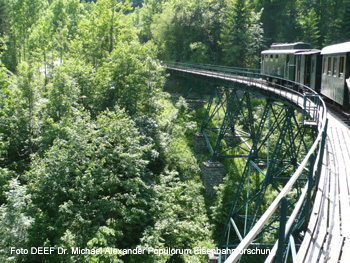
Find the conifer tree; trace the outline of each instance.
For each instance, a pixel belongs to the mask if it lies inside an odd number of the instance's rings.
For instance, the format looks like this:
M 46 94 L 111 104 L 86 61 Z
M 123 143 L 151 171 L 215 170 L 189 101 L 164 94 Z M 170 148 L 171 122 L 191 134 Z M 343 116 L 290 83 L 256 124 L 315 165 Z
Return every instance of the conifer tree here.
M 348 0 L 344 0 L 343 6 L 342 13 L 340 17 L 340 32 L 341 32 L 339 41 L 350 41 L 350 1 Z
M 248 30 L 249 12 L 246 0 L 229 0 L 227 4 L 227 10 L 224 16 L 224 22 L 221 34 L 222 47 L 225 63 L 226 64 L 232 66 L 243 66 L 247 50 L 248 39 Z
M 309 43 L 310 43 L 313 48 L 320 48 L 319 41 L 320 36 L 319 23 L 317 15 L 315 10 L 311 9 L 306 15 L 302 15 L 300 19 L 300 23 L 302 27 L 303 31 L 303 41 Z

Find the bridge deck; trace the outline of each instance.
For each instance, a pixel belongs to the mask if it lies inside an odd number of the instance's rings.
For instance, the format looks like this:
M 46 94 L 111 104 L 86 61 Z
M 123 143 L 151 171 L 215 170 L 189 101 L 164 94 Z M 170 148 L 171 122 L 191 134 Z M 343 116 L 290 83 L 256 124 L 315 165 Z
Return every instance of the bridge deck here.
M 311 216 L 309 225 L 302 244 L 298 252 L 297 258 L 297 262 L 349 262 L 350 256 L 350 159 L 350 130 L 340 121 L 336 117 L 329 113 L 329 125 L 327 135 L 327 142 L 323 161 L 323 165 L 313 209 Z

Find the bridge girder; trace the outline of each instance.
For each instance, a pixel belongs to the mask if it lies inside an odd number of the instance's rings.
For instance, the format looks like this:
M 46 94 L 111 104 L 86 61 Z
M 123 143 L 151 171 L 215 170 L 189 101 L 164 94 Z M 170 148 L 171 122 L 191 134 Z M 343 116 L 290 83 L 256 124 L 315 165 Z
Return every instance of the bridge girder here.
M 267 206 L 267 201 L 273 193 L 278 194 L 298 166 L 298 161 L 302 160 L 310 148 L 306 138 L 313 140 L 316 134 L 312 129 L 302 126 L 301 119 L 294 107 L 267 98 L 264 106 L 252 102 L 251 94 L 238 88 L 231 88 L 219 87 L 215 88 L 209 100 L 205 116 L 202 123 L 201 131 L 205 137 L 211 152 L 211 161 L 216 161 L 225 158 L 246 158 L 247 162 L 233 195 L 234 197 L 219 244 L 219 248 L 234 248 L 239 242 L 241 238 L 245 236 L 254 225 L 264 211 L 263 207 Z M 276 216 L 262 229 L 255 242 L 262 246 L 270 246 L 277 237 L 278 229 L 277 225 L 280 220 L 280 216 Z M 299 178 L 294 191 L 294 195 L 287 199 L 287 210 L 290 215 L 308 178 L 307 171 Z M 295 224 L 294 229 L 301 230 L 302 215 Z M 295 240 L 300 240 L 298 231 L 295 231 Z M 234 138 L 234 143 L 229 145 L 230 136 Z M 237 227 L 237 231 L 233 225 Z

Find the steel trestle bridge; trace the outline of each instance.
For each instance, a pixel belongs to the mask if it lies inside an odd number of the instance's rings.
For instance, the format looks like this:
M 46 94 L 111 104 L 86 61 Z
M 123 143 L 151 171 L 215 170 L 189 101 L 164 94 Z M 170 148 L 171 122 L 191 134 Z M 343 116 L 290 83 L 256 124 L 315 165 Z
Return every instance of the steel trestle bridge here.
M 166 62 L 167 69 L 170 74 L 200 81 L 213 87 L 200 131 L 205 139 L 211 154 L 211 162 L 216 162 L 226 158 L 246 158 L 246 165 L 235 187 L 231 205 L 219 243 L 219 249 L 235 249 L 231 255 L 219 255 L 219 262 L 250 262 L 251 257 L 240 253 L 248 248 L 271 248 L 271 253 L 266 257 L 256 257 L 255 261 L 274 262 L 296 262 L 298 249 L 303 241 L 310 218 L 314 197 L 321 173 L 328 126 L 327 110 L 324 102 L 315 91 L 302 84 L 261 74 L 256 70 L 208 65 L 171 62 Z

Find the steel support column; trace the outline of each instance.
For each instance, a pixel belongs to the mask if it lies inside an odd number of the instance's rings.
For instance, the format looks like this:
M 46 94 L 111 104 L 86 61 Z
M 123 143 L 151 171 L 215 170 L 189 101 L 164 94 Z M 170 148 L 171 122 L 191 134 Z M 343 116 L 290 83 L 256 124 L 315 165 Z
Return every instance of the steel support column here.
M 210 161 L 214 162 L 222 158 L 237 158 L 248 157 L 250 149 L 251 141 L 254 135 L 254 122 L 249 93 L 230 88 L 215 88 L 213 93 L 208 101 L 208 105 L 202 125 L 201 130 L 206 140 L 212 156 Z M 234 154 L 238 151 L 231 151 L 235 148 L 239 148 L 240 154 Z M 212 135 L 214 139 L 210 140 L 208 135 Z M 237 124 L 240 119 L 240 128 Z
M 305 129 L 301 124 L 300 119 L 302 117 L 297 115 L 294 108 L 282 104 L 267 100 L 264 109 L 259 117 L 257 118 L 258 111 L 251 111 L 255 118 L 260 120 L 259 124 L 254 132 L 249 132 L 255 134 L 245 168 L 242 174 L 237 188 L 234 193 L 234 198 L 219 245 L 220 248 L 235 248 L 242 238 L 236 231 L 231 231 L 232 221 L 238 229 L 244 229 L 240 232 L 245 236 L 254 225 L 264 211 L 264 207 L 268 205 L 274 195 L 278 194 L 295 170 L 298 165 L 298 160 L 301 160 L 308 150 L 308 146 L 307 137 L 312 141 L 313 133 L 308 133 L 309 129 Z M 261 246 L 268 246 L 276 240 L 278 232 L 278 223 L 281 216 L 276 216 L 261 230 L 260 234 L 256 237 L 255 244 Z M 300 178 L 293 195 L 286 199 L 286 203 L 288 214 L 292 211 L 295 202 L 298 198 L 308 178 L 308 173 L 306 172 Z

